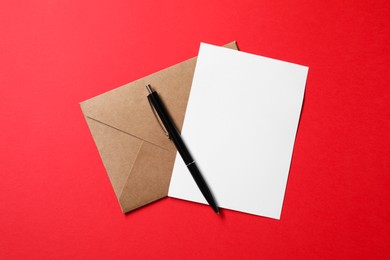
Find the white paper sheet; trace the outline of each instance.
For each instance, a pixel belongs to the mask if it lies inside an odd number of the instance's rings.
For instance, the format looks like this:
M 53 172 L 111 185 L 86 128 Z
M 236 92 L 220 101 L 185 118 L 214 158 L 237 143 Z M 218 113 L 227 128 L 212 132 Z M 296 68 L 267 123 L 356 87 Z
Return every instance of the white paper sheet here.
M 199 52 L 189 101 L 182 131 L 182 136 L 216 199 L 219 207 L 279 219 L 281 212 L 297 128 L 303 99 L 308 67 L 202 43 Z M 169 196 L 207 204 L 182 159 L 177 155 L 169 190 Z

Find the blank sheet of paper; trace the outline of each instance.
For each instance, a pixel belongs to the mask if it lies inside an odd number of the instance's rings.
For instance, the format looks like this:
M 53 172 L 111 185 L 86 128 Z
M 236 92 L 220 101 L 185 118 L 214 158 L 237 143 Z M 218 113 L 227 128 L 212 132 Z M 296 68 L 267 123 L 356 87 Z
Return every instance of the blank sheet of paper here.
M 281 212 L 297 128 L 303 99 L 308 67 L 202 43 L 199 52 L 189 101 L 182 131 L 182 136 L 199 167 L 219 206 L 223 208 L 279 219 Z M 169 196 L 201 203 L 207 203 L 180 156 L 177 154 L 169 190 Z

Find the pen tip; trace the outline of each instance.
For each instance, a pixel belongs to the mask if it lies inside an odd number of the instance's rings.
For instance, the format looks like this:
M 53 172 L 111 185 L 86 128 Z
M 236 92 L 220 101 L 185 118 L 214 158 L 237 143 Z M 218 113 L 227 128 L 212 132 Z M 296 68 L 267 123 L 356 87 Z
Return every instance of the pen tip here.
M 215 213 L 219 216 L 220 216 L 220 212 L 218 211 Z

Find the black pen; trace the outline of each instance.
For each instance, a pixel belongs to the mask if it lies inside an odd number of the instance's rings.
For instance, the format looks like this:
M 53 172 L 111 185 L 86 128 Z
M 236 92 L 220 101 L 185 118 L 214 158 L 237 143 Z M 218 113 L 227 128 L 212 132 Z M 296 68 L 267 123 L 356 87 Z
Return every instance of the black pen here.
M 154 107 L 154 112 L 156 111 L 168 134 L 168 136 L 173 142 L 196 183 L 205 198 L 208 203 L 219 216 L 219 209 L 214 199 L 210 190 L 202 176 L 195 162 L 184 143 L 178 131 L 165 107 L 159 97 L 156 91 L 153 90 L 150 84 L 146 86 L 149 93 L 147 97 L 153 109 Z

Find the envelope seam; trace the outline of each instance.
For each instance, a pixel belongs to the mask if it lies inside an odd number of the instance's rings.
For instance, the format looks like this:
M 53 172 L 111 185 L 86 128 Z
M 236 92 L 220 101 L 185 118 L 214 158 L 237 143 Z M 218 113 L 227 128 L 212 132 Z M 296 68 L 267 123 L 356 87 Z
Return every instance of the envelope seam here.
M 118 128 L 112 126 L 108 124 L 93 118 L 88 116 L 85 116 L 88 118 L 95 121 L 100 123 L 106 126 L 114 129 L 121 132 L 131 136 L 140 140 L 144 142 L 146 142 L 153 145 L 157 146 L 162 149 L 169 152 L 173 152 L 172 151 L 161 146 L 152 142 L 145 140 L 137 136 L 131 134 Z
M 130 175 L 135 164 L 134 162 L 130 169 L 126 179 L 125 183 L 122 188 L 119 194 L 119 201 L 122 196 L 123 191 L 127 183 L 129 178 L 130 178 Z M 141 139 L 140 139 L 142 143 L 141 143 L 137 152 L 135 158 L 137 158 L 143 145 L 145 141 Z

